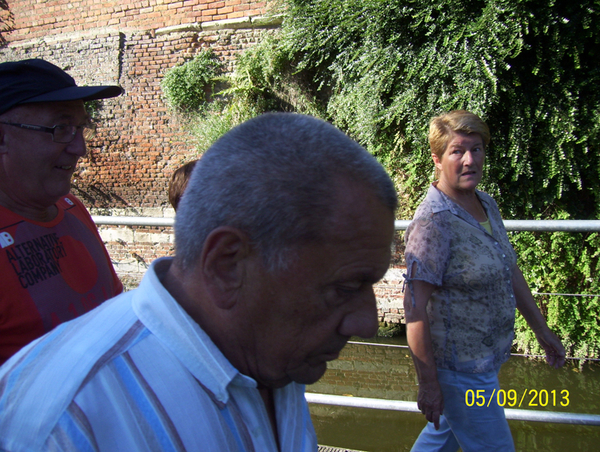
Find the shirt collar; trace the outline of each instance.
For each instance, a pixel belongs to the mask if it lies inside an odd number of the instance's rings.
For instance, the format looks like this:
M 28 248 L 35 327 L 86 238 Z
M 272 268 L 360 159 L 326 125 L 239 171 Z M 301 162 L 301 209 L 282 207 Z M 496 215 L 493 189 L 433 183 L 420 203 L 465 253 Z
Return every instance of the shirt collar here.
M 144 325 L 149 329 L 156 338 L 168 348 L 213 397 L 221 403 L 227 403 L 229 396 L 227 388 L 232 383 L 240 386 L 257 387 L 255 380 L 240 373 L 226 358 L 210 338 L 176 301 L 161 283 L 160 276 L 167 271 L 172 262 L 172 258 L 168 257 L 155 260 L 148 269 L 133 298 L 132 304 L 135 312 Z
M 436 187 L 434 182 L 429 186 L 427 194 L 431 207 L 433 213 L 437 213 L 448 210 L 454 215 L 475 226 L 480 226 L 478 222 L 460 206 L 451 199 L 451 198 Z M 479 190 L 475 190 L 476 194 L 481 202 L 489 219 L 489 205 L 486 199 Z

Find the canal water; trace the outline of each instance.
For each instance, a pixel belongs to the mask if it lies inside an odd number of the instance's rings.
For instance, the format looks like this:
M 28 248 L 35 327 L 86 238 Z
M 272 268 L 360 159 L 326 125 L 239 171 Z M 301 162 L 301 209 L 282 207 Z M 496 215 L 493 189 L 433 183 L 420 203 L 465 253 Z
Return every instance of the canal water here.
M 307 392 L 395 400 L 416 401 L 418 388 L 415 370 L 404 338 L 383 339 L 379 338 L 368 343 L 353 342 L 348 344 L 337 361 L 331 362 L 325 375 L 318 383 L 307 387 Z M 533 359 L 516 355 L 503 365 L 499 377 L 501 388 L 506 395 L 505 406 L 514 408 L 573 413 L 600 414 L 600 363 L 579 365 L 579 361 L 569 360 L 563 368 L 557 370 L 550 367 L 542 359 Z M 386 452 L 409 451 L 426 421 L 422 414 L 380 410 L 311 404 L 310 408 L 319 444 L 370 452 Z M 508 420 L 517 451 L 571 452 L 600 450 L 600 426 L 584 426 Z

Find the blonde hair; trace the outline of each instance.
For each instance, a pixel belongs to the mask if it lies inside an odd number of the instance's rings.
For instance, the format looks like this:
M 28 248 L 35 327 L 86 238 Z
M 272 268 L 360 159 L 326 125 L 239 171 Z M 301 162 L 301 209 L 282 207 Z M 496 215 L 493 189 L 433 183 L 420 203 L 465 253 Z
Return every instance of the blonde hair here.
M 431 151 L 434 154 L 441 160 L 450 139 L 454 133 L 479 134 L 484 143 L 486 149 L 490 141 L 490 133 L 487 124 L 477 115 L 465 110 L 454 110 L 431 119 L 430 124 L 428 137 Z

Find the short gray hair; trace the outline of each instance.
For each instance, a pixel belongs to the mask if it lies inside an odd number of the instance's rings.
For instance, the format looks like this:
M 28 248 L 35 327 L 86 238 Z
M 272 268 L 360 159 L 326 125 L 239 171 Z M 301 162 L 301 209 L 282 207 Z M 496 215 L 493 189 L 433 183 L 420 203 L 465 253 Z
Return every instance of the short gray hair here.
M 211 231 L 221 226 L 235 227 L 245 232 L 261 254 L 270 270 L 285 268 L 291 256 L 290 252 L 294 246 L 310 241 L 318 241 L 324 239 L 324 225 L 331 215 L 335 193 L 335 181 L 341 178 L 370 187 L 381 202 L 393 212 L 397 206 L 397 198 L 394 186 L 384 169 L 370 153 L 335 127 L 326 122 L 309 116 L 291 113 L 268 113 L 249 120 L 228 132 L 207 150 L 197 163 L 176 215 L 175 236 L 177 257 L 185 267 L 193 266 L 200 256 L 206 239 Z

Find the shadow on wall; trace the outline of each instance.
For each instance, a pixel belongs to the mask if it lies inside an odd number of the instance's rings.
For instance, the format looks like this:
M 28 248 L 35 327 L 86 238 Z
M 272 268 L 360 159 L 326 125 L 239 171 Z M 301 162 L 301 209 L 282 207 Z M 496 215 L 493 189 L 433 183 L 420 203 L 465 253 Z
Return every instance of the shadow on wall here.
M 83 201 L 88 206 L 101 209 L 106 209 L 106 213 L 96 212 L 99 215 L 110 215 L 110 208 L 127 207 L 131 208 L 125 199 L 119 196 L 102 186 L 102 184 L 94 183 L 86 186 L 84 189 L 73 182 L 71 192 Z M 142 216 L 142 213 L 136 209 L 132 209 L 131 215 L 136 216 Z
M 10 11 L 9 6 L 6 0 L 0 0 L 0 46 L 4 46 L 7 42 L 2 34 L 11 32 L 14 28 L 14 16 Z

